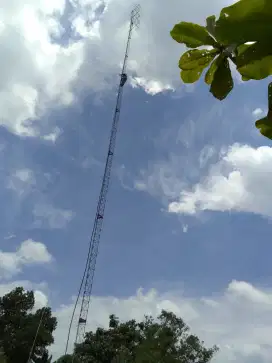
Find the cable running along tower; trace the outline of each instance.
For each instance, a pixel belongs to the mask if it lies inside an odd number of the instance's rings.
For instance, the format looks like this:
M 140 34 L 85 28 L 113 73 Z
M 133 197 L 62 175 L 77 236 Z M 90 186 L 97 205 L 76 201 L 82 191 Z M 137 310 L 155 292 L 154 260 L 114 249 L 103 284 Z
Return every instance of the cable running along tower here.
M 99 197 L 95 219 L 89 247 L 87 259 L 84 273 L 74 309 L 68 335 L 65 354 L 67 352 L 70 333 L 76 307 L 83 287 L 82 300 L 79 319 L 78 321 L 76 339 L 75 343 L 81 343 L 84 339 L 87 319 L 91 295 L 98 252 L 101 232 L 102 230 L 107 195 L 109 186 L 115 146 L 120 114 L 123 88 L 127 80 L 127 76 L 126 72 L 129 49 L 131 39 L 133 30 L 139 26 L 140 18 L 140 5 L 136 5 L 131 13 L 129 30 L 124 60 L 121 72 L 116 104 L 111 132 L 109 145 L 103 179 Z

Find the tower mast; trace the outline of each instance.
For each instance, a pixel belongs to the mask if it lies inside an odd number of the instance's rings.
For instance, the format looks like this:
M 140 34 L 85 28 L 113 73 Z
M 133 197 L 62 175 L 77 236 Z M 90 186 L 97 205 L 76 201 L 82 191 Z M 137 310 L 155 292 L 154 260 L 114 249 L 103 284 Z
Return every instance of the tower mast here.
M 140 5 L 136 5 L 131 13 L 129 29 L 124 59 L 120 79 L 116 103 L 111 131 L 109 144 L 103 178 L 96 213 L 86 263 L 85 269 L 71 321 L 68 336 L 65 353 L 67 353 L 68 346 L 71 327 L 77 303 L 83 288 L 82 300 L 81 305 L 80 314 L 77 326 L 76 340 L 74 341 L 78 344 L 84 341 L 85 331 L 87 320 L 93 283 L 101 233 L 103 224 L 106 201 L 109 185 L 113 160 L 120 114 L 122 100 L 123 88 L 127 80 L 127 76 L 126 72 L 129 49 L 133 30 L 139 26 L 140 16 Z

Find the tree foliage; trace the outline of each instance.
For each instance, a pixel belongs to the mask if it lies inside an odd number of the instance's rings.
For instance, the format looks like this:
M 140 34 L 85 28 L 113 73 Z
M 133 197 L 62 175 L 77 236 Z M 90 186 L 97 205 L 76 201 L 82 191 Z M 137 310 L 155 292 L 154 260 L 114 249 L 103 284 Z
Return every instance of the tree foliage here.
M 22 287 L 17 287 L 11 292 L 0 298 L 0 348 L 4 354 L 6 363 L 16 363 L 27 362 L 32 345 L 43 313 L 43 318 L 40 327 L 33 353 L 32 360 L 36 363 L 45 363 L 49 362 L 51 358 L 46 348 L 54 342 L 53 333 L 57 325 L 56 317 L 52 317 L 51 310 L 49 307 L 33 311 L 35 300 L 33 291 L 24 291 Z
M 2 352 L 0 352 L 0 363 L 6 363 L 6 359 L 4 353 Z
M 173 39 L 191 49 L 185 52 L 181 57 L 179 62 L 180 76 L 184 83 L 193 83 L 198 81 L 206 68 L 205 81 L 214 97 L 220 100 L 225 99 L 232 90 L 234 84 L 230 66 L 230 62 L 234 65 L 244 81 L 265 79 L 272 74 L 272 49 L 271 45 L 272 25 L 272 0 L 240 0 L 232 5 L 222 9 L 218 20 L 214 15 L 210 16 L 206 19 L 206 26 L 185 22 L 181 22 L 175 25 L 170 33 Z M 272 139 L 272 83 L 270 83 L 268 91 L 269 102 L 268 107 L 268 113 L 266 117 L 260 120 L 256 121 L 256 126 L 262 135 Z M 209 49 L 196 49 L 201 48 L 209 46 Z
M 134 320 L 120 323 L 117 317 L 113 315 L 110 316 L 108 329 L 99 328 L 94 332 L 87 333 L 84 342 L 76 346 L 74 354 L 77 361 L 88 363 L 183 363 L 209 363 L 217 350 L 217 347 L 207 348 L 204 346 L 204 342 L 200 341 L 198 337 L 189 333 L 189 329 L 182 319 L 178 318 L 171 312 L 162 311 L 157 320 L 147 316 L 141 323 Z M 67 359 L 56 361 L 59 363 L 70 363 Z
M 54 363 L 81 363 L 79 359 L 75 356 L 71 354 L 68 354 L 64 355 L 55 361 Z

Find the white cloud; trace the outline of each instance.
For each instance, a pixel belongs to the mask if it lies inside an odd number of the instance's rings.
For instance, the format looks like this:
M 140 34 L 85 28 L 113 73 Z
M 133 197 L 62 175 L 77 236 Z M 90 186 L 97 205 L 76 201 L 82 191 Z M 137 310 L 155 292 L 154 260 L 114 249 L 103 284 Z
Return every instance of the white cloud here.
M 34 290 L 35 305 L 35 309 L 39 309 L 44 307 L 48 305 L 48 299 L 47 295 L 43 292 L 39 290 Z
M 33 213 L 33 214 L 35 218 L 34 227 L 37 228 L 41 228 L 46 226 L 47 228 L 58 229 L 64 228 L 72 219 L 74 215 L 74 214 L 71 210 L 67 210 L 56 208 L 53 206 L 49 204 L 45 203 L 37 203 L 34 208 Z
M 140 288 L 135 295 L 124 298 L 93 296 L 90 310 L 87 330 L 95 329 L 98 325 L 108 327 L 108 317 L 112 312 L 124 320 L 134 318 L 138 320 L 143 318 L 144 314 L 157 316 L 162 309 L 170 310 L 182 317 L 191 328 L 192 332 L 200 336 L 208 346 L 216 344 L 220 347 L 220 351 L 213 362 L 252 363 L 266 363 L 270 362 L 272 347 L 271 341 L 272 327 L 272 291 L 258 288 L 244 281 L 232 281 L 221 294 L 198 297 L 191 297 L 180 291 L 161 293 L 155 290 L 145 292 Z M 55 357 L 63 354 L 68 330 L 69 320 L 73 307 L 65 305 L 60 307 L 56 312 L 59 323 L 55 336 L 56 340 L 52 350 Z M 72 331 L 70 344 L 71 348 L 75 337 L 75 326 Z M 79 318 L 77 314 L 75 321 Z
M 170 5 L 166 3 L 159 6 L 155 0 L 146 1 L 142 0 L 138 1 L 141 6 L 141 20 L 139 29 L 134 33 L 130 50 L 128 69 L 132 76 L 132 86 L 138 85 L 144 88 L 146 92 L 153 94 L 180 86 L 181 83 L 177 63 L 184 48 L 173 40 L 169 33 L 174 24 L 183 20 L 204 23 L 207 16 L 219 12 L 223 6 L 231 4 L 235 0 L 212 0 L 206 3 L 200 0 L 193 0 L 189 3 L 185 0 L 173 0 Z M 85 86 L 90 86 L 100 91 L 112 85 L 114 75 L 119 73 L 121 63 L 123 59 L 128 30 L 130 12 L 135 4 L 133 0 L 104 0 L 105 8 L 104 12 L 98 11 L 103 1 L 91 0 L 78 0 L 73 2 L 82 10 L 75 19 L 73 24 L 77 31 L 83 36 L 88 33 L 88 29 L 83 25 L 83 19 L 86 14 L 86 4 L 90 5 L 89 17 L 93 34 L 86 43 L 85 56 L 88 60 L 81 69 L 80 80 Z
M 18 249 L 14 252 L 6 252 L 0 251 L 0 278 L 9 278 L 21 272 L 22 266 L 50 263 L 53 258 L 49 252 L 44 244 L 40 242 L 36 242 L 30 239 L 23 242 Z
M 47 141 L 51 141 L 51 142 L 55 143 L 59 136 L 60 136 L 61 132 L 61 130 L 57 127 L 53 130 L 54 131 L 50 133 L 43 136 L 43 139 Z
M 23 182 L 28 182 L 32 177 L 32 172 L 28 169 L 20 169 L 22 170 L 18 170 L 15 172 L 15 176 L 20 180 Z
M 29 169 L 25 168 L 23 169 L 19 169 L 14 172 L 8 179 L 8 183 L 7 187 L 11 189 L 17 193 L 18 195 L 22 197 L 24 195 L 29 193 L 33 188 L 36 184 L 36 181 L 33 172 Z
M 255 116 L 259 116 L 264 114 L 264 111 L 260 108 L 255 108 L 257 109 L 253 110 L 252 114 Z
M 15 192 L 19 198 L 19 206 L 26 199 L 32 203 L 31 210 L 34 220 L 33 227 L 36 228 L 43 227 L 56 229 L 57 228 L 64 228 L 73 218 L 73 211 L 55 207 L 48 195 L 48 190 L 51 186 L 52 181 L 49 174 L 34 173 L 31 169 L 24 168 L 15 170 L 7 179 L 7 187 Z M 54 143 L 53 138 L 51 139 Z
M 148 93 L 151 95 L 154 95 L 162 92 L 163 91 L 170 90 L 174 90 L 173 86 L 165 84 L 164 86 L 160 81 L 151 80 L 147 81 L 146 79 L 139 77 L 134 77 L 136 78 L 132 78 L 131 84 L 133 88 L 141 87 L 142 88 Z
M 170 154 L 167 160 L 158 161 L 150 164 L 147 170 L 142 170 L 140 178 L 134 182 L 134 186 L 136 190 L 148 192 L 153 196 L 158 196 L 162 197 L 164 204 L 168 204 L 168 201 L 176 198 L 179 196 L 180 192 L 185 185 L 183 176 L 183 172 L 180 166 L 184 164 L 184 159 L 182 156 L 180 157 L 174 154 Z
M 2 48 L 0 90 L 1 124 L 16 134 L 32 136 L 38 136 L 40 132 L 37 121 L 51 106 L 68 105 L 75 100 L 80 92 L 93 91 L 99 93 L 115 86 L 123 59 L 128 30 L 129 16 L 135 2 L 131 0 L 72 0 L 73 12 L 69 16 L 72 28 L 79 36 L 77 40 L 65 41 L 69 34 L 61 27 L 60 19 L 65 12 L 66 1 L 28 0 L 23 3 L 12 0 L 3 4 L 0 16 L 0 39 Z M 170 90 L 181 85 L 177 63 L 184 48 L 172 40 L 169 33 L 174 24 L 182 20 L 186 20 L 204 23 L 206 16 L 219 12 L 222 6 L 230 4 L 235 0 L 212 0 L 207 4 L 200 0 L 193 0 L 189 3 L 185 0 L 174 0 L 169 4 L 158 6 L 155 0 L 146 1 L 141 0 L 142 10 L 141 25 L 133 37 L 128 66 L 132 85 L 141 87 L 151 94 L 155 94 L 164 90 Z M 44 136 L 52 140 L 54 132 Z M 88 17 L 88 28 L 84 23 Z
M 222 147 L 222 143 L 232 143 L 233 137 L 232 135 L 239 131 L 237 124 L 229 125 L 229 119 L 232 115 L 228 114 L 226 109 L 228 105 L 216 104 L 208 109 L 200 107 L 196 109 L 187 116 L 180 120 L 180 113 L 172 110 L 165 113 L 164 117 L 171 126 L 163 127 L 153 141 L 153 146 L 156 153 L 155 158 L 148 161 L 146 166 L 145 164 L 134 182 L 134 188 L 148 193 L 154 197 L 160 198 L 167 209 L 170 202 L 176 201 L 179 197 L 182 190 L 185 190 L 203 174 L 212 162 L 217 160 L 218 150 Z M 217 133 L 211 133 L 211 129 L 217 129 Z M 241 115 L 242 125 L 245 122 Z
M 42 243 L 40 242 L 36 242 L 30 239 L 25 241 L 21 244 L 21 245 L 17 253 L 18 256 L 22 262 L 26 264 L 37 263 L 47 263 L 52 261 L 52 257 L 49 253 L 46 246 Z
M 207 177 L 203 179 L 189 190 L 183 190 L 178 200 L 169 204 L 169 211 L 174 213 L 189 214 L 193 215 L 200 211 L 208 210 L 213 211 L 234 211 L 252 213 L 270 217 L 272 216 L 272 207 L 270 202 L 270 198 L 272 191 L 271 183 L 272 167 L 272 148 L 265 146 L 255 148 L 245 145 L 241 145 L 235 144 L 228 149 L 227 152 L 223 153 L 218 163 L 211 166 Z
M 19 2 L 11 0 L 1 5 L 0 21 L 1 25 L 0 38 L 2 53 L 0 64 L 1 68 L 0 91 L 1 123 L 11 131 L 17 134 L 32 136 L 36 133 L 29 120 L 34 120 L 42 114 L 51 102 L 66 104 L 72 101 L 71 85 L 76 76 L 83 58 L 83 43 L 79 42 L 65 47 L 52 42 L 51 36 L 58 37 L 62 34 L 58 18 L 63 12 L 65 8 L 65 0 L 52 1 L 42 0 L 30 0 Z

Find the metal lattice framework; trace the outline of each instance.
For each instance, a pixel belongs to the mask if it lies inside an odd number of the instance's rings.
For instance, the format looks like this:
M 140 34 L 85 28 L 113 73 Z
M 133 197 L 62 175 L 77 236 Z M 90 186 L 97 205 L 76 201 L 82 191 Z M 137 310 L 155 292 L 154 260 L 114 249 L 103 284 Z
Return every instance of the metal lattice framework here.
M 122 70 L 120 76 L 120 80 L 112 126 L 109 145 L 102 183 L 92 232 L 85 269 L 78 295 L 77 304 L 83 288 L 82 301 L 81 303 L 80 314 L 77 327 L 76 340 L 77 344 L 84 341 L 85 332 L 93 284 L 97 258 L 99 249 L 100 237 L 102 229 L 106 204 L 107 193 L 108 193 L 110 179 L 115 147 L 121 107 L 122 102 L 123 88 L 127 80 L 127 76 L 126 72 L 129 49 L 133 30 L 139 26 L 140 18 L 140 5 L 136 5 L 131 13 L 128 36 Z M 66 348 L 66 354 L 68 345 L 70 332 L 74 313 L 73 314 L 70 326 Z

